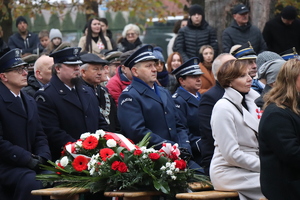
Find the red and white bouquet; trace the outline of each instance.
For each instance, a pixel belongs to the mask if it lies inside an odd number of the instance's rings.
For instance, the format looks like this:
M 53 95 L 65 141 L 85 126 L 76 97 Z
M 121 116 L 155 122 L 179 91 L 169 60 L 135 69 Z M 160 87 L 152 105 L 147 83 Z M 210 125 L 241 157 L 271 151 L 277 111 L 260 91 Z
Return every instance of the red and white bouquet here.
M 148 133 L 140 143 L 135 145 L 128 139 L 120 134 L 106 132 L 100 129 L 94 133 L 83 133 L 78 141 L 66 144 L 62 152 L 62 157 L 54 163 L 50 162 L 53 166 L 44 166 L 44 169 L 53 171 L 56 173 L 50 174 L 37 175 L 37 178 L 46 182 L 59 182 L 61 186 L 76 187 L 81 187 L 88 188 L 92 192 L 119 190 L 125 189 L 128 190 L 147 190 L 151 189 L 159 191 L 167 195 L 173 196 L 177 193 L 186 191 L 188 181 L 193 181 L 195 177 L 194 171 L 187 168 L 187 162 L 179 157 L 180 151 L 177 144 L 173 145 L 165 142 L 160 150 L 146 147 L 150 138 Z M 205 182 L 208 178 L 198 175 L 197 178 L 199 182 L 199 178 Z

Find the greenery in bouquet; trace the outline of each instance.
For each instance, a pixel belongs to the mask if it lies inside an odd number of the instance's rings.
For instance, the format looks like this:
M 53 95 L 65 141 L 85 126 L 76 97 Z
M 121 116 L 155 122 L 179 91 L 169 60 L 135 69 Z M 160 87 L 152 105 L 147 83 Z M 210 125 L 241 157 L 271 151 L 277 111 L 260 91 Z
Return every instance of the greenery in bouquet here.
M 66 144 L 63 149 L 61 158 L 54 163 L 49 161 L 52 166 L 43 166 L 44 170 L 49 170 L 56 173 L 37 175 L 37 179 L 47 182 L 58 182 L 60 187 L 79 187 L 88 188 L 92 192 L 120 190 L 157 190 L 171 197 L 180 192 L 185 192 L 187 188 L 187 183 L 193 181 L 200 181 L 205 184 L 209 184 L 207 176 L 195 174 L 194 170 L 188 169 L 186 161 L 180 158 L 180 151 L 177 144 L 164 143 L 159 151 L 152 148 L 146 148 L 151 134 L 147 134 L 139 144 L 135 145 L 122 135 L 99 130 L 94 133 L 83 133 L 78 141 Z

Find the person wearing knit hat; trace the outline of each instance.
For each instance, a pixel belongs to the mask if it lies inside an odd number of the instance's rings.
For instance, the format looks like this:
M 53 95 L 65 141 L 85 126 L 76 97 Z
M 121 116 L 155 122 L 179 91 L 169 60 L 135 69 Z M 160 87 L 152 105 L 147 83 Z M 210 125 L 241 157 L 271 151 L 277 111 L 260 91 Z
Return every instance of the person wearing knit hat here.
M 43 53 L 47 55 L 48 55 L 56 51 L 57 51 L 57 49 L 62 43 L 62 34 L 59 29 L 54 29 L 53 27 L 50 31 L 49 36 L 50 42 L 47 47 L 44 51 Z M 71 45 L 69 44 L 68 44 L 69 46 Z
M 178 34 L 173 46 L 173 52 L 179 52 L 182 57 L 183 61 L 184 62 L 188 60 L 193 57 L 199 57 L 199 48 L 204 45 L 208 45 L 212 46 L 216 55 L 218 54 L 218 43 L 217 39 L 216 30 L 208 24 L 208 23 L 205 19 L 204 9 L 198 4 L 193 4 L 189 9 L 189 17 L 187 26 L 181 28 L 178 32 Z
M 233 7 L 232 11 L 232 15 L 233 19 L 229 27 L 226 28 L 222 33 L 222 42 L 223 52 L 227 54 L 230 50 L 232 46 L 239 44 L 244 44 L 248 42 L 249 41 L 252 45 L 253 50 L 254 48 L 254 52 L 259 53 L 263 51 L 267 50 L 267 47 L 261 33 L 260 29 L 249 22 L 250 10 L 247 5 L 242 4 L 238 4 Z
M 160 47 L 156 46 L 158 47 L 154 47 L 153 51 L 153 55 L 154 55 L 156 59 L 158 59 L 156 66 L 157 70 L 157 83 L 161 86 L 165 88 L 169 85 L 169 77 L 173 75 L 171 75 L 169 74 L 165 66 L 165 60 L 163 56 L 161 47 Z
M 274 52 L 270 51 L 265 51 L 257 55 L 256 62 L 258 70 L 259 70 L 262 65 L 268 61 L 278 59 L 283 60 L 283 58 L 278 54 Z
M 297 17 L 298 15 L 298 9 L 292 6 L 287 6 L 283 8 L 280 14 L 276 16 L 272 19 L 267 22 L 266 23 L 262 33 L 268 47 L 268 50 L 279 54 L 285 51 L 294 47 L 296 48 L 298 55 L 300 52 L 300 21 Z
M 277 59 L 272 59 L 267 61 L 261 65 L 258 71 L 258 78 L 259 80 L 264 79 L 266 82 L 266 84 L 261 94 L 261 96 L 256 99 L 255 102 L 258 107 L 262 108 L 264 104 L 264 100 L 263 99 L 264 95 L 270 91 L 274 85 L 279 71 L 283 65 L 286 61 L 281 58 L 275 58 Z
M 18 30 L 19 31 L 10 36 L 8 41 L 8 45 L 10 49 L 14 49 L 16 48 L 21 49 L 22 55 L 30 53 L 30 54 L 36 52 L 38 47 L 39 41 L 38 35 L 34 33 L 28 31 L 28 25 L 27 21 L 24 16 L 20 16 L 16 18 L 16 26 Z

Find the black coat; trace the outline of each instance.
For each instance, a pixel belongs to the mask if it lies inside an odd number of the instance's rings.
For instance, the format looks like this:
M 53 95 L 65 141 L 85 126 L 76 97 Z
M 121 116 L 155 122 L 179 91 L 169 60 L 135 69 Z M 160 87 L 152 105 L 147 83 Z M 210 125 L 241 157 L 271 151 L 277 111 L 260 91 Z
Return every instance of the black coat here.
M 216 32 L 214 28 L 213 28 L 203 19 L 200 26 L 194 26 L 192 23 L 191 19 L 188 20 L 188 25 L 180 29 L 174 43 L 173 50 L 175 52 L 179 52 L 182 57 L 184 62 L 193 57 L 199 57 L 199 51 L 202 45 L 211 45 L 213 48 L 216 56 L 218 53 L 218 45 Z
M 36 103 L 33 98 L 23 92 L 21 92 L 22 99 L 27 112 L 24 111 L 21 105 L 16 98 L 5 85 L 0 82 L 0 159 L 0 187 L 11 190 L 17 189 L 18 191 L 9 195 L 15 195 L 9 199 L 34 199 L 30 194 L 30 190 L 37 189 L 41 189 L 42 183 L 35 180 L 36 172 L 26 167 L 33 154 L 38 155 L 46 159 L 51 159 L 50 151 L 48 146 L 47 137 L 43 131 L 41 122 L 39 118 Z M 25 183 L 28 187 L 24 187 Z M 0 194 L 2 199 L 2 194 Z
M 34 75 L 30 75 L 28 78 L 28 85 L 23 88 L 22 87 L 22 91 L 26 92 L 28 94 L 33 97 L 37 90 L 39 90 L 42 86 L 37 80 L 35 76 Z
M 263 36 L 266 43 L 268 47 L 268 50 L 271 51 L 275 52 L 279 54 L 293 47 L 295 47 L 299 55 L 300 53 L 300 20 L 298 19 L 294 20 L 292 24 L 290 25 L 285 25 L 282 21 L 280 16 L 277 17 L 271 20 L 266 23 L 263 32 Z
M 39 114 L 41 118 L 44 130 L 48 137 L 50 149 L 54 160 L 58 159 L 60 156 L 61 148 L 68 142 L 74 142 L 79 139 L 81 134 L 87 132 L 92 132 L 92 133 L 101 128 L 107 130 L 107 123 L 100 113 L 96 96 L 93 91 L 89 87 L 79 84 L 75 87 L 78 94 L 78 97 L 66 87 L 62 81 L 55 75 L 53 75 L 50 81 L 50 83 L 36 92 L 35 97 L 38 107 Z
M 241 45 L 248 43 L 249 40 L 254 50 L 257 54 L 261 53 L 263 51 L 267 50 L 267 47 L 260 30 L 255 26 L 251 25 L 251 23 L 246 24 L 248 25 L 243 26 L 239 26 L 234 19 L 230 26 L 225 29 L 222 34 L 222 43 L 223 53 L 229 53 L 231 47 L 238 44 Z
M 225 91 L 217 81 L 216 80 L 216 85 L 214 86 L 206 92 L 202 94 L 200 101 L 199 108 L 199 126 L 201 137 L 201 165 L 204 169 L 206 175 L 209 175 L 209 169 L 211 161 L 214 151 L 214 140 L 212 136 L 212 132 L 210 122 L 212 111 L 214 106 L 217 101 L 223 97 Z
M 284 109 L 278 107 L 274 104 L 271 104 L 266 107 L 262 116 L 259 127 L 259 143 L 261 167 L 261 174 L 260 179 L 262 192 L 268 200 L 273 200 L 300 200 L 300 123 L 300 116 L 291 111 L 289 108 Z

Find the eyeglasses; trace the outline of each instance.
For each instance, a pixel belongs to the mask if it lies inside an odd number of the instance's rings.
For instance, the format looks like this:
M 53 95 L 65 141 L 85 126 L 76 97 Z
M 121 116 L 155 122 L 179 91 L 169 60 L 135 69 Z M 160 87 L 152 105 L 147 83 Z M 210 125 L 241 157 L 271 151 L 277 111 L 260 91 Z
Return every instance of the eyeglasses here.
M 15 71 L 19 74 L 23 74 L 23 70 L 26 72 L 28 72 L 28 67 L 24 66 L 25 67 L 19 66 L 21 67 L 17 67 L 4 71 L 7 72 Z
M 127 33 L 126 36 L 135 36 L 137 34 L 135 33 Z

